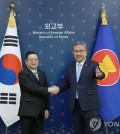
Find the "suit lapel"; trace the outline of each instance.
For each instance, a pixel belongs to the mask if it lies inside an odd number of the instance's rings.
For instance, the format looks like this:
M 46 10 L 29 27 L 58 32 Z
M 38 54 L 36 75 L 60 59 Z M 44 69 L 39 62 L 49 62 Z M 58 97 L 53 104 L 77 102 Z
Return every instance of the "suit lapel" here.
M 71 71 L 70 73 L 72 76 L 74 81 L 75 79 L 75 82 L 77 82 L 76 73 L 76 61 L 74 61 L 71 67 Z
M 29 73 L 30 77 L 31 77 L 37 81 L 35 82 L 38 82 L 39 84 L 40 79 L 39 75 L 39 71 L 38 74 L 39 80 L 37 79 L 33 72 L 29 69 L 27 69 Z
M 42 85 L 42 73 L 41 75 L 40 71 L 37 70 L 38 72 L 39 83 Z
M 74 80 L 76 80 L 77 82 L 76 71 L 76 62 L 74 62 L 72 66 L 73 74 Z

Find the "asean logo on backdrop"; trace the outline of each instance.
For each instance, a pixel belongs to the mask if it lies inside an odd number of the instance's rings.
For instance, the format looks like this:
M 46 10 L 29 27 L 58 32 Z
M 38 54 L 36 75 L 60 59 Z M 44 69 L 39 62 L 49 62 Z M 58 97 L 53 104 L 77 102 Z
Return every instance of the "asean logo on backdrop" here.
M 119 62 L 117 57 L 115 53 L 112 51 L 108 49 L 103 49 L 98 51 L 93 55 L 92 59 L 93 61 L 97 61 L 99 64 L 101 70 L 105 73 L 106 77 L 102 80 L 98 80 L 98 85 L 104 86 L 108 86 L 113 85 L 119 80 L 119 68 L 118 70 L 119 66 Z

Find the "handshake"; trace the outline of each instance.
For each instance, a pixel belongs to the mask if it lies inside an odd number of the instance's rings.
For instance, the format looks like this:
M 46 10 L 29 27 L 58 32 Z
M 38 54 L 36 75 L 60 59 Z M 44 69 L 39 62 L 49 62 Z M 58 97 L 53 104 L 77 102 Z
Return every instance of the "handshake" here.
M 52 86 L 48 88 L 48 92 L 54 95 L 58 94 L 60 90 L 59 87 L 56 86 Z

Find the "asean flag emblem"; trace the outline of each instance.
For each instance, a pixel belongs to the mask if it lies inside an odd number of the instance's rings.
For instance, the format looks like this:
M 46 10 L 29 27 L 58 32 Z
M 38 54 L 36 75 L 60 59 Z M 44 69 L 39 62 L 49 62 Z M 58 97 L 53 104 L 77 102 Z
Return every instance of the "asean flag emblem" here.
M 112 51 L 108 49 L 103 49 L 98 51 L 93 55 L 92 59 L 93 61 L 97 61 L 99 64 L 100 69 L 105 73 L 105 78 L 102 80 L 98 80 L 98 85 L 105 86 L 110 86 L 115 84 L 119 79 L 119 62 L 117 57 L 115 53 Z

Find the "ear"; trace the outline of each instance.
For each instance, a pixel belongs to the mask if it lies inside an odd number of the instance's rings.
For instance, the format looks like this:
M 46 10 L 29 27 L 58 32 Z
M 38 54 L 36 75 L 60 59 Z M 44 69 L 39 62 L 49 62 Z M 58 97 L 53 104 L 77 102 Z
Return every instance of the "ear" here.
M 27 60 L 25 60 L 26 66 L 27 64 Z
M 87 53 L 88 53 L 86 49 L 86 55 L 87 57 Z

